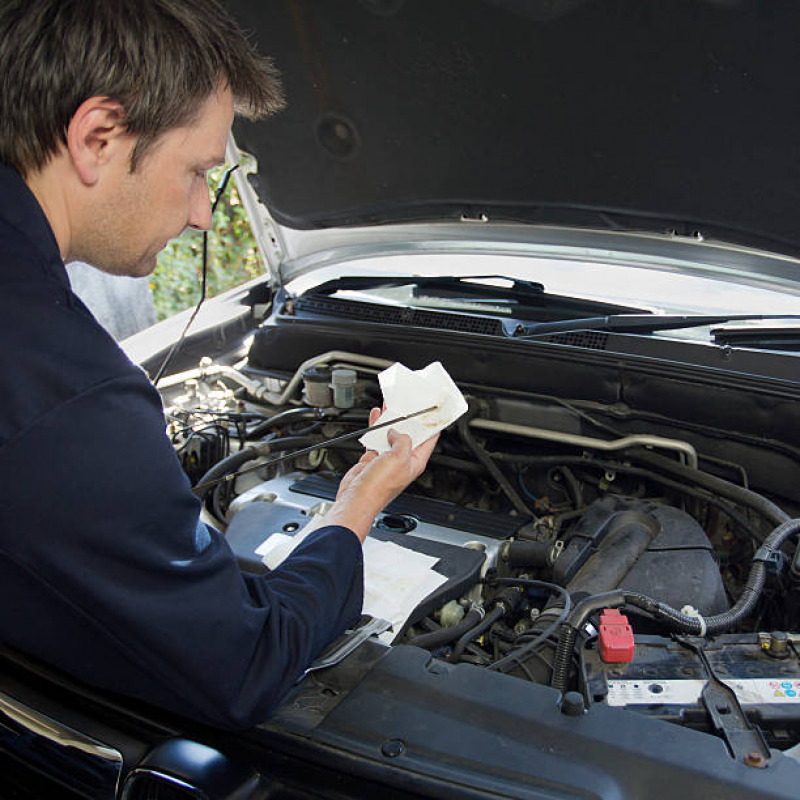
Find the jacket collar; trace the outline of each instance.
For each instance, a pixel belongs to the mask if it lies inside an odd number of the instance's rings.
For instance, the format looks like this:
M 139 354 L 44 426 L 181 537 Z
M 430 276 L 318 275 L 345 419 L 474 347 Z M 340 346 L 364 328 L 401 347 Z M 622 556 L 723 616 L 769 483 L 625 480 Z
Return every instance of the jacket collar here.
M 69 288 L 69 280 L 59 250 L 55 236 L 44 212 L 33 194 L 18 172 L 7 164 L 0 162 L 0 223 L 4 223 L 17 231 L 38 256 L 44 271 Z

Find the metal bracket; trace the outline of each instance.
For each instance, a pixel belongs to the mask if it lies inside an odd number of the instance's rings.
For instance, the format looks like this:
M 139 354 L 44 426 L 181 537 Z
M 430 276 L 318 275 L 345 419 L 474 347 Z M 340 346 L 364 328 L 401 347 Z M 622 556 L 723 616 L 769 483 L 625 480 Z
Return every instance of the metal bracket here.
M 702 701 L 719 736 L 724 739 L 733 758 L 751 767 L 762 767 L 767 765 L 771 757 L 770 750 L 760 730 L 752 725 L 746 717 L 734 691 L 717 676 L 709 662 L 702 647 L 686 639 L 680 638 L 680 643 L 694 651 L 703 663 L 709 677 L 701 695 Z

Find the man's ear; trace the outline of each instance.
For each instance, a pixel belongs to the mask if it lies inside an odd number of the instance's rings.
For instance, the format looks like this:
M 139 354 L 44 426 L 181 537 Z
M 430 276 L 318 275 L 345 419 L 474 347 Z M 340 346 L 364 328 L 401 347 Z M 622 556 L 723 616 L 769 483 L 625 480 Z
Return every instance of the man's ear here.
M 123 107 L 117 102 L 105 97 L 92 97 L 83 102 L 70 120 L 67 131 L 67 149 L 80 180 L 87 186 L 91 186 L 98 182 L 101 167 L 108 163 L 114 157 L 127 157 L 130 147 L 130 139 L 124 124 L 125 115 Z

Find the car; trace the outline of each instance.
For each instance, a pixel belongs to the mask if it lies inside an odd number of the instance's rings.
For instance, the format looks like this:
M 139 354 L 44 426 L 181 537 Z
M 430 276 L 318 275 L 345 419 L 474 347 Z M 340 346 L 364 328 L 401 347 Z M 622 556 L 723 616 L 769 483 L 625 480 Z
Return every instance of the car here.
M 165 401 L 167 430 L 210 523 L 223 530 L 243 569 L 264 572 L 276 545 L 285 548 L 326 510 L 342 475 L 364 450 L 357 441 L 395 363 L 423 382 L 437 361 L 466 400 L 467 411 L 443 432 L 425 474 L 378 517 L 370 538 L 387 562 L 366 567 L 382 592 L 355 627 L 324 651 L 263 724 L 243 732 L 217 730 L 77 682 L 21 653 L 4 650 L 0 664 L 0 773 L 17 797 L 162 798 L 353 797 L 691 799 L 795 798 L 800 790 L 800 549 L 800 255 L 796 81 L 800 6 L 783 0 L 762 4 L 737 0 L 477 0 L 430 3 L 414 0 L 271 3 L 230 0 L 231 12 L 282 71 L 289 106 L 265 122 L 236 121 L 227 154 L 267 275 L 125 341 L 126 350 L 156 381 Z

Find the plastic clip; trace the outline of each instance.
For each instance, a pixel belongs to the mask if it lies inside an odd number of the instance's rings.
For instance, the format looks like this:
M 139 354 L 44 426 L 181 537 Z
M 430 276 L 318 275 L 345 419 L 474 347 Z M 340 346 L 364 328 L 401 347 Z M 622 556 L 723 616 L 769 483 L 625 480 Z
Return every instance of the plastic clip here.
M 698 634 L 702 639 L 706 636 L 707 630 L 706 622 L 704 618 L 697 609 L 690 605 L 685 605 L 680 612 L 682 615 L 696 619 L 700 625 L 700 630 Z
M 766 545 L 762 545 L 753 557 L 753 561 L 763 563 L 770 574 L 774 576 L 781 573 L 786 563 L 786 559 L 783 553 Z

